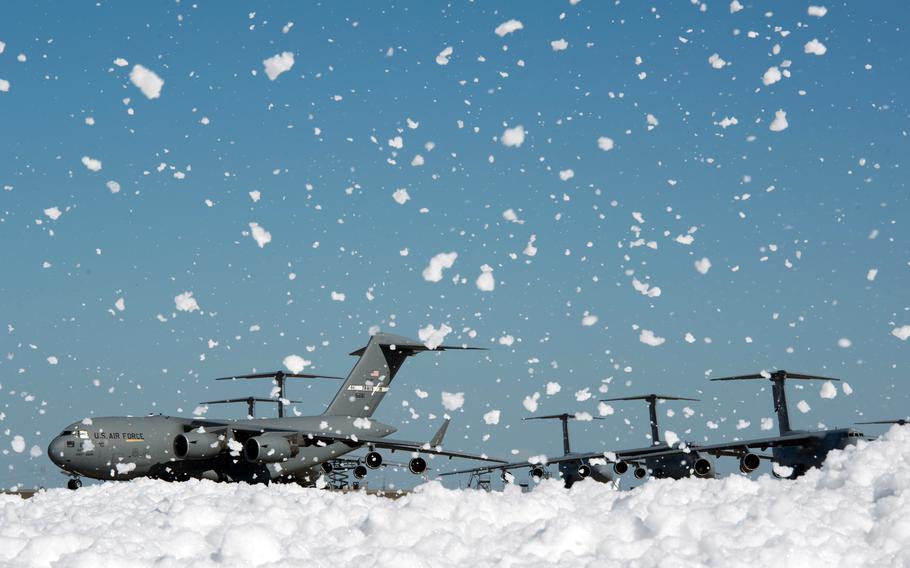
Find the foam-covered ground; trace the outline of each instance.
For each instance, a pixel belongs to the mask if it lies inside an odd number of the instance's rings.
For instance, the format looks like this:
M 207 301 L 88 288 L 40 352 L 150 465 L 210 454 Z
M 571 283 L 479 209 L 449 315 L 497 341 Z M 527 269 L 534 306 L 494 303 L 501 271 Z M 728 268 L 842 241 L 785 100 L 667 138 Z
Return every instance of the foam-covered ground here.
M 764 476 L 754 481 L 737 475 L 718 480 L 652 481 L 631 492 L 618 492 L 592 482 L 581 483 L 568 493 L 554 480 L 524 495 L 514 487 L 504 493 L 446 489 L 433 482 L 396 501 L 358 494 L 339 494 L 290 486 L 255 486 L 201 482 L 174 484 L 144 480 L 87 487 L 75 492 L 57 488 L 28 500 L 0 496 L 0 563 L 9 566 L 163 566 L 523 566 L 559 565 L 570 566 L 910 566 L 910 427 L 895 427 L 881 440 L 830 455 L 826 468 L 789 483 Z

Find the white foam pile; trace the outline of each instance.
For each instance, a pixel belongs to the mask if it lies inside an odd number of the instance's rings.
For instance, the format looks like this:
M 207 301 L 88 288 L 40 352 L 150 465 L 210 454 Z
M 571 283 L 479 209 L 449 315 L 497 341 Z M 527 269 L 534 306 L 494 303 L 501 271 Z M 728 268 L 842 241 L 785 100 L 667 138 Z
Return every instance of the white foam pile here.
M 341 494 L 290 486 L 255 486 L 201 482 L 174 484 L 144 480 L 87 487 L 78 491 L 52 490 L 25 501 L 11 496 L 0 497 L 0 564 L 12 566 L 301 566 L 663 566 L 910 566 L 910 427 L 895 427 L 881 440 L 830 455 L 826 467 L 791 483 L 762 476 L 754 481 L 737 475 L 717 480 L 652 481 L 635 490 L 621 493 L 595 482 L 582 482 L 568 492 L 553 480 L 524 495 L 515 486 L 502 493 L 445 489 L 437 483 L 426 484 L 396 501 L 359 494 Z

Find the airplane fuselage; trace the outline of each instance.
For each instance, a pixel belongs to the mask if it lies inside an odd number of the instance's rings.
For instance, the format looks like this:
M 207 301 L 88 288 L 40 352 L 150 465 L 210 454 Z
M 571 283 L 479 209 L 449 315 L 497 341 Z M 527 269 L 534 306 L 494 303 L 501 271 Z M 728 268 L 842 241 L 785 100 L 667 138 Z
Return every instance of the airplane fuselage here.
M 234 421 L 222 420 L 204 420 L 200 430 L 198 419 L 156 415 L 143 417 L 103 417 L 73 423 L 51 442 L 48 448 L 48 456 L 60 468 L 73 475 L 105 480 L 124 480 L 140 477 L 151 477 L 178 480 L 194 477 L 221 480 L 264 482 L 281 478 L 312 482 L 321 474 L 321 464 L 357 449 L 358 444 L 332 443 L 301 444 L 292 457 L 276 463 L 259 463 L 246 460 L 241 446 L 246 440 L 260 433 L 275 429 L 344 434 L 357 434 L 385 437 L 396 429 L 370 419 L 365 428 L 362 420 L 355 424 L 355 418 L 336 416 L 318 416 Z M 175 453 L 175 440 L 182 434 L 207 430 L 228 439 L 225 449 L 206 459 L 180 459 Z
M 793 434 L 805 434 L 808 438 L 806 444 L 801 446 L 783 446 L 772 448 L 773 459 L 776 464 L 789 468 L 793 471 L 788 475 L 781 475 L 774 473 L 780 477 L 795 478 L 800 476 L 813 467 L 820 468 L 823 464 L 829 452 L 842 449 L 855 444 L 864 437 L 862 433 L 851 428 L 812 432 L 789 432 Z

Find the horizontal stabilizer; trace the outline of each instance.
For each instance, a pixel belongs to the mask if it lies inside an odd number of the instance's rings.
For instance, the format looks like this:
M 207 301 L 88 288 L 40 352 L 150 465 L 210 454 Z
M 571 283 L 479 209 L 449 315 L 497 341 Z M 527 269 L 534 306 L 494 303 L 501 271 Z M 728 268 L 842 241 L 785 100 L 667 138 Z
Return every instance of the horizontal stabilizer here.
M 892 424 L 905 425 L 910 423 L 910 419 L 893 419 L 889 420 L 870 421 L 862 422 L 858 422 L 855 424 L 862 424 L 866 425 L 877 424 Z
M 252 400 L 258 402 L 281 402 L 280 399 L 272 398 L 250 397 L 244 398 L 237 398 L 209 401 L 200 402 L 200 404 L 214 404 L 237 403 L 242 402 L 247 403 Z M 288 403 L 297 404 L 301 403 L 303 401 L 289 400 Z
M 709 380 L 716 381 L 747 380 L 763 379 L 768 380 L 785 380 L 789 379 L 808 380 L 833 381 L 838 381 L 841 379 L 798 373 L 792 373 L 785 370 L 780 370 L 772 372 L 762 371 L 761 373 L 715 378 Z
M 286 373 L 282 371 L 276 371 L 278 372 L 250 374 L 216 378 L 215 380 L 257 379 L 262 378 L 276 379 L 285 378 L 322 378 L 344 380 L 344 377 L 333 376 L 314 374 L 290 373 Z
M 486 350 L 486 348 L 469 346 L 463 345 L 459 346 L 453 345 L 439 345 L 432 349 L 426 346 L 423 342 L 405 337 L 383 333 L 373 336 L 373 342 L 381 346 L 411 354 L 423 351 L 467 350 Z M 366 346 L 349 354 L 353 356 L 361 356 L 365 352 Z
M 647 394 L 649 395 L 644 395 L 624 397 L 620 397 L 601 399 L 603 401 L 617 401 L 640 400 L 674 400 L 697 401 L 701 399 L 694 398 L 680 397 L 656 394 Z
M 566 413 L 562 413 L 564 414 L 553 415 L 535 416 L 522 418 L 522 420 L 530 420 L 553 419 L 558 419 L 562 420 L 575 419 L 577 418 L 577 414 L 573 413 L 572 414 Z M 592 417 L 592 419 L 597 419 L 602 420 L 605 418 L 597 417 Z

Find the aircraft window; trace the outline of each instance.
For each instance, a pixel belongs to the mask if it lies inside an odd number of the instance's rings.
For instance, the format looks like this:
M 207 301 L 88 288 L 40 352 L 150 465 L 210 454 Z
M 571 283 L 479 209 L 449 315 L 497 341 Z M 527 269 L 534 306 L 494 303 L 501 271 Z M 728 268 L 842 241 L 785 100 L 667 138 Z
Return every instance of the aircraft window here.
M 59 435 L 64 436 L 68 436 L 73 434 L 73 431 L 71 430 L 65 430 Z

